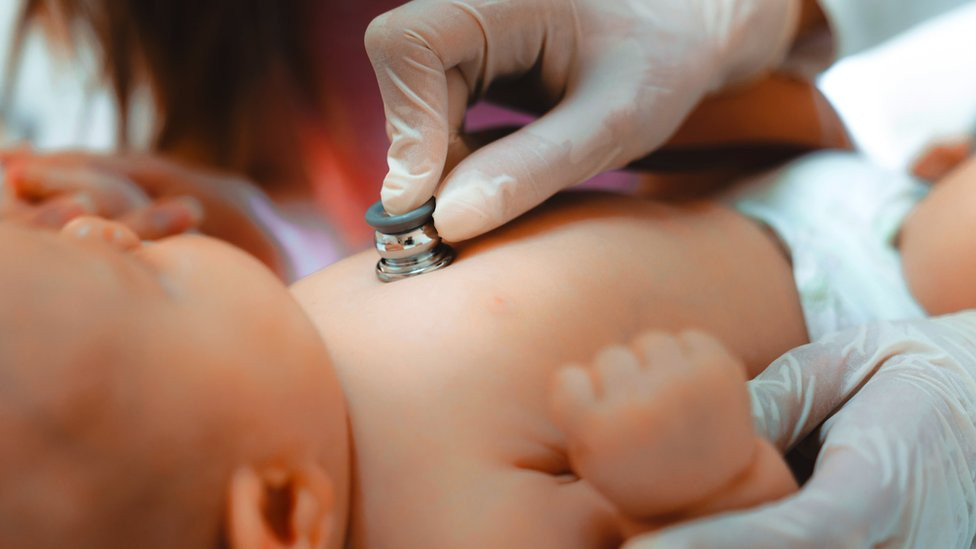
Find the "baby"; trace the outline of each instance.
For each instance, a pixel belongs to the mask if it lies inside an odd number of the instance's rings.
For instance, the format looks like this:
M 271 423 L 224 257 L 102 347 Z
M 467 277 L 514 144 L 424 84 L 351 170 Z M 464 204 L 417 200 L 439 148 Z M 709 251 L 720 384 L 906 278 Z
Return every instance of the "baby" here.
M 790 238 L 716 203 L 666 205 L 616 196 L 578 194 L 557 198 L 520 221 L 464 246 L 455 266 L 385 286 L 372 276 L 374 253 L 356 255 L 300 282 L 288 293 L 259 263 L 216 241 L 188 235 L 144 246 L 120 225 L 91 218 L 74 221 L 57 237 L 8 226 L 0 229 L 0 293 L 8 301 L 0 313 L 0 367 L 6 398 L 0 400 L 1 428 L 10 444 L 1 467 L 0 546 L 253 546 L 400 547 L 615 546 L 631 534 L 695 516 L 776 499 L 795 487 L 776 453 L 752 432 L 742 380 L 808 338 L 810 295 L 808 286 L 798 289 L 793 269 L 812 265 Z M 946 280 L 966 276 L 967 255 L 950 256 L 941 270 L 913 270 L 938 224 L 921 222 L 942 207 L 944 223 L 965 224 L 972 216 L 951 216 L 974 179 L 963 167 L 917 207 L 899 233 L 911 297 L 928 308 Z M 970 306 L 972 295 L 961 292 L 945 308 Z M 743 196 L 758 205 L 767 192 Z M 629 342 L 631 346 L 604 348 L 608 342 Z M 593 358 L 589 366 L 564 366 Z
M 11 226 L 0 227 L 0 292 L 7 300 L 0 313 L 1 430 L 8 443 L 1 468 L 0 545 L 44 547 L 348 546 L 355 547 L 602 547 L 619 545 L 629 534 L 711 512 L 765 502 L 788 493 L 796 486 L 780 458 L 752 431 L 744 376 L 806 338 L 787 263 L 772 240 L 751 223 L 718 206 L 668 207 L 618 196 L 561 197 L 517 224 L 461 248 L 458 262 L 448 269 L 384 286 L 372 276 L 374 253 L 357 255 L 286 290 L 264 266 L 215 240 L 185 235 L 145 246 L 121 225 L 93 218 L 78 219 L 56 236 Z M 691 328 L 712 332 L 729 345 L 731 355 L 717 341 Z M 634 341 L 630 347 L 603 347 L 613 341 Z M 589 366 L 563 366 L 595 357 Z

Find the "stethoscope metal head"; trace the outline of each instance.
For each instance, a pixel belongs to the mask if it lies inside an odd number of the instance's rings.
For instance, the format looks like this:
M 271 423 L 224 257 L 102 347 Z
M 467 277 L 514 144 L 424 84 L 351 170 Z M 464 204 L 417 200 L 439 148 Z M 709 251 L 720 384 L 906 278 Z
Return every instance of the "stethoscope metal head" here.
M 381 202 L 374 203 L 366 212 L 366 221 L 375 231 L 375 246 L 381 257 L 376 266 L 376 275 L 382 282 L 390 282 L 426 273 L 449 265 L 455 256 L 454 249 L 442 242 L 433 224 L 434 200 L 433 198 L 420 207 L 401 215 L 392 215 L 386 212 Z

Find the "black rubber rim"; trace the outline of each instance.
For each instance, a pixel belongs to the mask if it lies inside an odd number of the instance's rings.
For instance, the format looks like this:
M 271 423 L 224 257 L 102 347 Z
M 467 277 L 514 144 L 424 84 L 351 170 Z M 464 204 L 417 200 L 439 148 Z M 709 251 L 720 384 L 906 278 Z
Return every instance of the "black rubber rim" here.
M 394 234 L 408 232 L 429 223 L 435 208 L 435 199 L 431 199 L 418 208 L 401 215 L 391 215 L 385 211 L 381 201 L 374 204 L 367 210 L 365 217 L 367 224 L 379 232 L 386 234 Z

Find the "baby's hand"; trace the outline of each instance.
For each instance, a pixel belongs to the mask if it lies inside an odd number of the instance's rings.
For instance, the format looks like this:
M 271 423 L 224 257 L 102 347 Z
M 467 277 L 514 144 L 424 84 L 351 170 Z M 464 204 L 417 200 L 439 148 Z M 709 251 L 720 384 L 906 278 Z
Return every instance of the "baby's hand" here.
M 81 216 L 97 216 L 120 221 L 131 229 L 143 240 L 152 240 L 194 229 L 202 222 L 203 212 L 199 201 L 189 196 L 151 198 L 138 184 L 123 175 L 100 169 L 96 165 L 77 161 L 67 165 L 56 155 L 39 155 L 27 149 L 0 151 L 3 178 L 0 184 L 0 221 L 8 221 L 43 228 L 59 230 L 72 220 Z
M 630 347 L 614 346 L 602 350 L 590 366 L 571 365 L 556 374 L 550 395 L 554 418 L 567 435 L 570 461 L 575 471 L 631 518 L 645 518 L 678 512 L 698 504 L 727 485 L 751 464 L 757 447 L 745 383 L 745 368 L 715 338 L 699 332 L 689 331 L 678 334 L 650 333 L 637 338 Z
M 958 167 L 976 151 L 976 142 L 970 135 L 953 139 L 949 139 L 932 144 L 916 159 L 911 172 L 917 177 L 934 183 L 945 177 Z
M 0 196 L 0 221 L 11 221 L 58 229 L 72 219 L 82 215 L 93 215 L 117 220 L 128 226 L 145 241 L 194 230 L 225 240 L 251 253 L 285 278 L 290 276 L 291 263 L 285 247 L 269 225 L 268 218 L 280 218 L 279 212 L 269 197 L 254 184 L 245 179 L 151 154 L 105 154 L 78 152 L 39 153 L 26 149 L 0 151 L 0 165 L 6 170 Z

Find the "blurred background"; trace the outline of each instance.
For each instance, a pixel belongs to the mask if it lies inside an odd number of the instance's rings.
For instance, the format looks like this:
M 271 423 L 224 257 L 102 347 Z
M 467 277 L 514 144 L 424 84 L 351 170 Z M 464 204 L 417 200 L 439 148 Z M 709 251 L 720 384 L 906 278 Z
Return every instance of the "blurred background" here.
M 887 43 L 841 61 L 821 76 L 819 86 L 839 110 L 860 149 L 887 167 L 902 168 L 932 139 L 975 131 L 976 127 L 976 70 L 971 61 L 976 51 L 976 5 L 968 5 L 941 16 Z M 21 55 L 13 60 L 10 53 L 22 0 L 0 2 L 0 83 L 4 100 L 0 130 L 0 144 L 9 145 L 26 139 L 39 149 L 82 147 L 95 150 L 111 150 L 116 144 L 117 117 L 111 92 L 99 80 L 94 52 L 80 48 L 73 60 L 53 50 L 37 27 L 27 35 Z M 148 108 L 130 121 L 132 140 L 146 145 L 150 128 Z
M 880 46 L 841 61 L 820 77 L 819 86 L 839 111 L 859 148 L 878 163 L 893 169 L 904 169 L 931 141 L 976 133 L 976 65 L 973 61 L 976 50 L 976 3 L 971 3 L 923 24 Z
M 98 150 L 111 150 L 116 144 L 116 112 L 111 93 L 99 79 L 97 62 L 92 49 L 79 48 L 76 59 L 68 59 L 64 52 L 56 54 L 39 28 L 33 28 L 25 38 L 21 52 L 15 58 L 13 51 L 17 26 L 23 7 L 21 0 L 8 0 L 0 4 L 0 89 L 3 93 L 0 123 L 0 144 L 7 146 L 22 141 L 28 141 L 38 148 L 51 149 L 70 147 L 83 147 Z
M 0 148 L 27 144 L 39 151 L 80 150 L 109 153 L 106 157 L 149 152 L 180 164 L 178 172 L 171 166 L 145 163 L 177 182 L 157 195 L 184 193 L 189 180 L 197 191 L 213 188 L 209 168 L 242 175 L 243 185 L 220 183 L 224 204 L 240 204 L 233 194 L 252 184 L 271 198 L 266 204 L 248 205 L 240 212 L 204 229 L 252 251 L 289 279 L 314 271 L 348 253 L 371 245 L 372 232 L 362 221 L 362 213 L 377 197 L 386 168 L 384 118 L 373 74 L 362 45 L 363 32 L 372 17 L 400 3 L 394 0 L 371 0 L 269 4 L 262 0 L 220 1 L 201 8 L 191 1 L 140 5 L 89 1 L 5 0 L 0 3 Z M 858 148 L 883 167 L 906 170 L 932 142 L 976 134 L 976 2 L 970 2 L 879 46 L 842 60 L 819 77 L 818 86 L 839 112 Z M 174 45 L 184 50 L 142 53 L 164 59 L 153 68 L 158 74 L 185 75 L 192 85 L 208 90 L 205 97 L 155 86 L 192 104 L 182 112 L 175 112 L 176 98 L 163 96 L 156 103 L 148 86 L 131 74 L 127 105 L 121 110 L 98 43 L 114 22 L 58 28 L 57 17 L 37 17 L 26 27 L 20 24 L 27 1 L 32 6 L 54 6 L 84 14 L 94 6 L 113 6 L 144 26 L 122 44 L 143 42 L 143 47 Z M 485 122 L 519 123 L 526 120 L 481 104 L 468 115 L 469 129 Z M 241 218 L 275 234 L 288 252 L 281 254 L 237 230 Z M 172 38 L 174 31 L 187 32 L 190 39 L 206 44 L 209 34 L 220 34 L 211 42 L 225 44 L 206 57 L 196 55 L 190 42 Z M 121 176 L 139 179 L 123 160 L 101 169 L 118 169 Z M 619 179 L 623 187 L 633 183 L 631 175 L 609 174 L 596 182 Z M 196 12 L 189 30 L 173 23 Z M 120 65 L 137 74 L 140 54 L 131 54 L 133 67 Z M 239 94 L 233 105 L 224 105 L 221 98 Z M 307 28 L 314 29 L 304 41 L 294 37 Z

